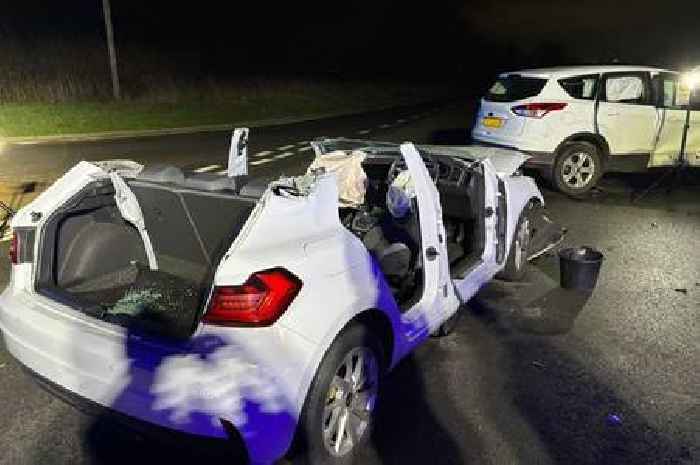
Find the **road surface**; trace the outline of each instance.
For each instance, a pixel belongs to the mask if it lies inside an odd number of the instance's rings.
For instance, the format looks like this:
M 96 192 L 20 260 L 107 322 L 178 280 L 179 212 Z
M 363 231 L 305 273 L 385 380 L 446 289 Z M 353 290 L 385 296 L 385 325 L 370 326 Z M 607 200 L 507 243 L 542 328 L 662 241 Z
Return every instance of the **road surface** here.
M 597 289 L 590 296 L 559 290 L 556 258 L 545 255 L 530 270 L 526 284 L 491 283 L 464 312 L 454 335 L 429 341 L 413 355 L 404 360 L 386 380 L 375 436 L 363 457 L 366 464 L 684 464 L 700 464 L 700 249 L 697 245 L 700 226 L 700 191 L 696 179 L 667 195 L 662 190 L 633 205 L 629 199 L 630 192 L 650 182 L 650 176 L 607 176 L 598 195 L 576 202 L 544 188 L 551 216 L 569 228 L 566 244 L 589 244 L 603 251 L 606 257 Z M 207 451 L 185 445 L 163 445 L 119 426 L 84 415 L 38 389 L 3 348 L 0 359 L 0 464 L 124 464 L 144 461 L 193 464 Z M 250 141 L 252 175 L 272 176 L 302 172 L 313 157 L 304 142 L 323 135 L 372 138 L 377 140 L 462 143 L 474 107 L 468 103 L 439 108 L 428 106 L 253 130 Z M 28 181 L 38 190 L 80 159 L 132 158 L 147 163 L 166 163 L 211 172 L 223 170 L 229 142 L 227 132 L 108 142 L 4 147 L 0 155 L 0 184 L 7 192 Z M 0 287 L 7 282 L 6 243 L 0 243 Z M 215 455 L 206 461 L 223 464 L 225 458 Z M 16 202 L 33 194 L 14 195 Z

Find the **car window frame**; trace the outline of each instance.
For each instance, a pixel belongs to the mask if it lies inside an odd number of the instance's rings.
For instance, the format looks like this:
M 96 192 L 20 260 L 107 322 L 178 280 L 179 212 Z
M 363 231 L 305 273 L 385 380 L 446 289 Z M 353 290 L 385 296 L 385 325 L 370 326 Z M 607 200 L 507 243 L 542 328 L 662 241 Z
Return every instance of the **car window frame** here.
M 680 83 L 680 75 L 670 72 L 660 72 L 654 76 L 652 80 L 654 84 L 655 96 L 655 104 L 657 108 L 673 110 L 685 110 L 686 106 L 677 104 L 678 94 L 678 87 Z M 663 84 L 666 81 L 671 80 L 668 78 L 672 78 L 674 83 L 673 105 L 667 107 L 664 102 L 665 90 Z
M 557 79 L 557 83 L 566 94 L 566 95 L 575 100 L 588 101 L 595 101 L 598 97 L 599 89 L 602 77 L 600 73 L 591 73 L 589 74 L 575 75 L 564 77 Z M 593 90 L 590 98 L 579 98 L 575 97 L 568 92 L 562 83 L 562 81 L 577 79 L 583 80 L 585 79 L 589 79 L 591 78 L 595 80 Z
M 644 106 L 656 106 L 655 97 L 651 83 L 651 74 L 647 71 L 622 71 L 618 72 L 610 72 L 602 74 L 600 81 L 598 96 L 598 100 L 602 103 L 623 105 Z M 642 79 L 644 92 L 645 93 L 643 102 L 611 102 L 607 100 L 607 81 L 611 78 L 618 78 L 621 77 L 639 77 Z

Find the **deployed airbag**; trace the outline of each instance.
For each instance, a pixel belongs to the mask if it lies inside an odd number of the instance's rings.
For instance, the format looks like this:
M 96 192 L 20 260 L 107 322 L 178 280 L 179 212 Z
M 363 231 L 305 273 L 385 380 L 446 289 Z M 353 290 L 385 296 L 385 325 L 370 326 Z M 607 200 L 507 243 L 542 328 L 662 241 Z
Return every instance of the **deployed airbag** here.
M 362 163 L 366 157 L 365 153 L 357 150 L 349 153 L 341 150 L 338 150 L 316 157 L 308 169 L 307 173 L 311 173 L 322 168 L 327 172 L 336 174 L 340 206 L 353 207 L 358 207 L 364 203 L 367 184 L 367 176 L 362 166 Z

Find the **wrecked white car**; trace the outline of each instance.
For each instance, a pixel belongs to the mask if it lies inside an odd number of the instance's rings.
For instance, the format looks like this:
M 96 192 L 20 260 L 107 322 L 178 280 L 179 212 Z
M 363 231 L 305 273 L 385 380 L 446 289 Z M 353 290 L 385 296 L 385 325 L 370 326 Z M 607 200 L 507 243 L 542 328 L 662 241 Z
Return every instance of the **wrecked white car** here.
M 317 156 L 306 175 L 264 183 L 246 176 L 244 149 L 237 143 L 232 151 L 229 176 L 186 173 L 175 167 L 144 167 L 132 162 L 80 163 L 13 218 L 12 282 L 0 297 L 0 324 L 8 350 L 47 387 L 74 401 L 104 407 L 126 418 L 185 433 L 236 442 L 251 463 L 270 463 L 287 453 L 295 437 L 310 463 L 344 463 L 368 437 L 382 375 L 431 334 L 446 334 L 457 310 L 496 274 L 512 280 L 521 277 L 528 258 L 558 238 L 540 226 L 543 199 L 534 182 L 517 171 L 527 157 L 517 152 L 472 147 L 452 148 L 325 138 L 312 143 Z

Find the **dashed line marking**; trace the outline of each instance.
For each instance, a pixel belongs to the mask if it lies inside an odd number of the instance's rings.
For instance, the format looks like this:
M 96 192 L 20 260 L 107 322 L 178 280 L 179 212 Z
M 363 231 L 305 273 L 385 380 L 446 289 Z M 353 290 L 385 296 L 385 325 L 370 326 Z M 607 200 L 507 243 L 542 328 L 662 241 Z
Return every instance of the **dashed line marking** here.
M 289 150 L 295 147 L 295 146 L 293 143 L 292 145 L 288 145 L 282 146 L 277 148 L 278 151 L 282 151 Z
M 218 165 L 210 165 L 195 169 L 194 172 L 199 173 L 203 173 L 216 170 L 221 168 L 221 165 L 216 164 Z
M 274 152 L 270 151 L 260 151 L 262 152 L 258 152 L 252 156 L 256 157 L 262 157 L 270 155 Z
M 396 123 L 398 124 L 402 124 L 407 122 L 407 120 L 405 119 L 400 119 L 396 120 Z
M 307 147 L 305 147 L 297 149 L 298 152 L 304 152 L 309 151 L 314 149 L 308 145 Z
M 361 130 L 357 131 L 357 134 L 364 135 L 369 134 L 371 131 L 371 129 L 363 129 L 365 130 Z
M 263 159 L 250 162 L 250 165 L 256 166 L 259 165 L 260 165 L 271 162 L 274 160 L 271 158 L 267 158 L 269 159 Z
M 281 159 L 289 157 L 294 155 L 294 152 L 286 152 L 279 154 L 271 158 L 275 159 Z
M 228 170 L 219 170 L 221 171 L 217 171 L 215 174 L 221 175 L 225 175 L 228 174 Z
M 391 125 L 389 124 L 384 124 L 377 126 L 381 129 L 386 129 L 391 127 Z
M 296 145 L 300 146 L 304 146 L 310 143 L 308 142 L 310 141 L 301 141 L 296 144 Z

